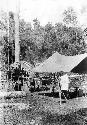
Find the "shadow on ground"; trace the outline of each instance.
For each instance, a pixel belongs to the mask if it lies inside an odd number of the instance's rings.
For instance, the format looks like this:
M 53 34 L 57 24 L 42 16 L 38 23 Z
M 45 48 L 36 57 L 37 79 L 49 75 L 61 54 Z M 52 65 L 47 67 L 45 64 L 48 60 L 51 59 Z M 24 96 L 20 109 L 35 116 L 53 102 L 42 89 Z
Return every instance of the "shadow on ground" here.
M 63 115 L 59 115 L 56 113 L 52 113 L 49 111 L 44 110 L 43 103 L 39 97 L 35 94 L 36 95 L 31 94 L 30 96 L 29 94 L 27 98 L 26 96 L 26 99 L 25 104 L 26 102 L 29 106 L 29 108 L 22 109 L 18 109 L 18 107 L 14 106 L 8 106 L 4 107 L 4 119 L 5 125 L 87 125 L 87 108 L 85 109 L 80 109 L 79 111 L 70 113 L 71 114 Z M 46 99 L 48 98 L 42 97 Z M 48 100 L 49 102 L 49 97 Z

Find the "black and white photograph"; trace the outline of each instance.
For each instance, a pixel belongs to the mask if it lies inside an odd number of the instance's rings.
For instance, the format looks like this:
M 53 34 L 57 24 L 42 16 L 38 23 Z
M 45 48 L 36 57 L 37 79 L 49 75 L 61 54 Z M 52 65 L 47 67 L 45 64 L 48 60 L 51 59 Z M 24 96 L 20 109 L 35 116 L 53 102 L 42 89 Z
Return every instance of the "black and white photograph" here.
M 0 125 L 87 125 L 87 0 L 0 0 Z

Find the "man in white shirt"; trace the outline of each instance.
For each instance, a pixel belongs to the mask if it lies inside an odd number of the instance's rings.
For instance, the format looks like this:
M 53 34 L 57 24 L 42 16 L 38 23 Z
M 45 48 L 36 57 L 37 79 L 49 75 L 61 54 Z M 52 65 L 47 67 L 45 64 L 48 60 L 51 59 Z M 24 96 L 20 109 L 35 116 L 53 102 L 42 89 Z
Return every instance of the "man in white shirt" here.
M 68 92 L 69 83 L 69 79 L 67 74 L 66 74 L 62 76 L 61 75 L 60 80 L 61 90 L 67 90 Z
M 69 88 L 69 79 L 67 74 L 66 74 L 60 77 L 60 88 L 62 92 L 63 96 L 65 96 L 65 98 L 69 98 L 69 90 L 68 92 Z

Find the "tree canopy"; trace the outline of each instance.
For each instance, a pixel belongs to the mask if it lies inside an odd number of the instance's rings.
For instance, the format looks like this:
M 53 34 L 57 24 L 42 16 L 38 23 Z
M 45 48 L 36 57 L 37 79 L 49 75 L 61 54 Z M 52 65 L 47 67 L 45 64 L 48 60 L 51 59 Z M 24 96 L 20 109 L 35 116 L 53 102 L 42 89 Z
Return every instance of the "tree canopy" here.
M 82 27 L 68 26 L 66 24 L 60 23 L 56 23 L 54 27 L 49 21 L 45 26 L 41 26 L 41 25 L 38 19 L 34 19 L 33 22 L 34 27 L 32 27 L 31 23 L 29 23 L 25 22 L 22 18 L 22 20 L 19 20 L 19 28 L 20 46 L 20 56 L 21 54 L 20 60 L 25 60 L 29 62 L 34 65 L 36 65 L 36 63 L 41 62 L 45 59 L 46 59 L 50 56 L 56 51 L 63 55 L 75 55 L 86 52 L 86 45 L 83 36 L 83 32 L 81 28 Z M 4 54 L 6 59 L 5 63 L 6 62 L 9 60 L 7 59 L 8 53 L 8 46 L 9 48 L 9 54 L 12 59 L 11 61 L 10 59 L 10 63 L 14 62 L 14 52 L 15 48 L 14 44 L 15 40 L 14 37 L 15 33 L 14 26 L 15 25 L 14 18 L 14 14 L 10 12 L 10 16 L 9 18 L 10 22 L 9 35 L 10 33 L 9 40 L 9 47 L 8 44 L 8 36 L 4 36 Z M 67 23 L 71 23 L 75 24 L 77 22 L 77 18 L 75 14 L 73 9 L 70 9 L 64 12 L 64 16 L 65 14 L 64 21 Z
M 68 9 L 64 11 L 63 15 L 64 17 L 63 21 L 67 24 L 69 24 L 76 25 L 78 22 L 76 13 L 72 7 L 69 7 Z

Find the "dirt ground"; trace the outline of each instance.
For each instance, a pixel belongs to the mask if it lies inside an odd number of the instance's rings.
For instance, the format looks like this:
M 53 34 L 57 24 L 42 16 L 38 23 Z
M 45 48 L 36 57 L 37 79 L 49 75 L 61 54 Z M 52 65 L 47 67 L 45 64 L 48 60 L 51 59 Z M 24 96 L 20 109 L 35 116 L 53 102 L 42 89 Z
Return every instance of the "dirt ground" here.
M 33 94 L 29 94 L 25 97 L 19 98 L 6 99 L 4 103 L 1 104 L 6 104 L 3 107 L 4 124 L 7 125 L 87 125 L 87 102 L 87 98 L 83 97 L 83 98 L 74 99 L 66 102 L 68 103 L 63 103 L 63 110 L 66 107 L 70 108 L 73 107 L 73 109 L 77 108 L 78 106 L 78 110 L 75 110 L 77 111 L 71 109 L 70 111 L 70 113 L 68 109 L 68 113 L 70 114 L 64 114 L 65 112 L 61 114 L 59 112 L 60 105 L 59 104 L 59 99 L 56 98 L 56 99 L 49 97 L 43 96 L 39 96 L 37 93 Z M 77 102 L 79 103 L 76 103 Z M 82 102 L 84 103 L 81 103 Z M 80 105 L 77 105 L 78 104 Z M 72 105 L 74 106 L 71 106 Z

